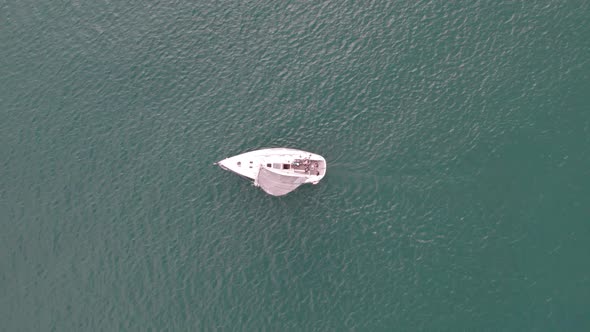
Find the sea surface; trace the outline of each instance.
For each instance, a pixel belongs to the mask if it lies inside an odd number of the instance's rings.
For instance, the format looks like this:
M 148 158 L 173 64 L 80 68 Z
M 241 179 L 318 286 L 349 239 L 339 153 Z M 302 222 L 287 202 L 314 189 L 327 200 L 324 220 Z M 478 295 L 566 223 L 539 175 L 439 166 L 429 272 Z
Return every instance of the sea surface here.
M 239 1 L 82 1 L 0 0 L 0 331 L 590 331 L 590 3 L 586 1 L 438 1 L 434 0 L 364 1 L 243 0 Z M 324 155 L 329 173 L 317 186 L 307 185 L 284 197 L 271 197 L 242 178 L 212 165 L 222 158 L 263 147 L 293 147 Z

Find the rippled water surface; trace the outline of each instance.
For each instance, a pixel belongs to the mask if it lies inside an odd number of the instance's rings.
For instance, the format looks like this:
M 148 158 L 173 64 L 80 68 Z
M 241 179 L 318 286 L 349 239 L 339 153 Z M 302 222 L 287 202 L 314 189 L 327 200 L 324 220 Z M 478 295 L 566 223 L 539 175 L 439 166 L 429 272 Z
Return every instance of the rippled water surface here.
M 0 328 L 7 331 L 125 330 L 416 331 L 590 331 L 590 242 L 590 119 L 590 7 L 587 1 L 174 1 L 24 1 L 0 1 Z M 283 198 L 270 197 L 241 178 L 211 165 L 215 161 L 252 149 L 275 146 L 295 147 L 324 155 L 329 165 L 327 177 L 317 186 L 304 186 Z

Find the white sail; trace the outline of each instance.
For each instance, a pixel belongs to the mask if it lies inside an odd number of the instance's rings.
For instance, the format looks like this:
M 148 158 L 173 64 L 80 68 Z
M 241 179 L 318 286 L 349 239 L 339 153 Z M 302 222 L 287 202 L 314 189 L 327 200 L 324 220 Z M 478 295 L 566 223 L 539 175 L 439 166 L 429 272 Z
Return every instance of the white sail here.
M 258 185 L 267 193 L 274 196 L 280 196 L 285 195 L 293 191 L 300 186 L 306 182 L 306 178 L 302 177 L 292 176 L 279 174 L 265 168 L 261 167 L 259 171 L 256 183 Z

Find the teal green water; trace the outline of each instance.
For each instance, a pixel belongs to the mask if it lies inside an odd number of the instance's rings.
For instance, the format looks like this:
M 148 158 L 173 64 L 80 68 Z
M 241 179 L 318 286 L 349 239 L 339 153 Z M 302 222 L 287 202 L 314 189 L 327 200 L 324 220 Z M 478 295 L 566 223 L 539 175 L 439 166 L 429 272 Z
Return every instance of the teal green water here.
M 327 331 L 590 331 L 590 26 L 588 1 L 256 1 L 56 1 L 0 1 L 0 331 L 168 330 Z M 215 161 L 253 149 L 276 146 L 299 148 L 323 155 L 329 164 L 327 177 L 317 186 L 304 186 L 284 197 L 270 197 L 241 178 L 211 165 Z

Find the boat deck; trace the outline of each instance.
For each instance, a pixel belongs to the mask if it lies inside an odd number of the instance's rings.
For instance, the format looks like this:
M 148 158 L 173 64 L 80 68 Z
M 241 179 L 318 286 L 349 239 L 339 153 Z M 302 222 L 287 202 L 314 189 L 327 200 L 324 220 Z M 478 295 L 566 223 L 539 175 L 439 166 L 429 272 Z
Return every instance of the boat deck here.
M 295 159 L 291 164 L 291 168 L 297 173 L 315 175 L 319 176 L 325 172 L 325 167 L 324 162 L 320 160 L 300 159 Z

